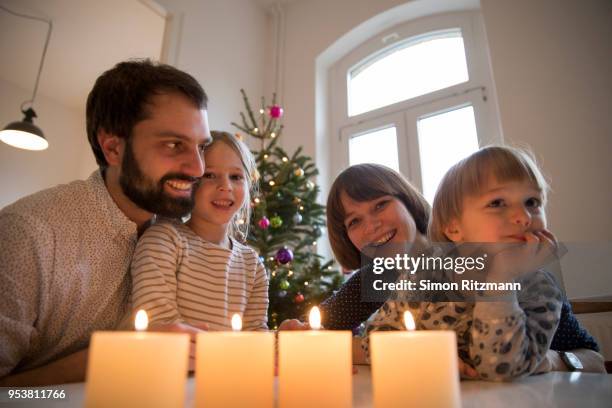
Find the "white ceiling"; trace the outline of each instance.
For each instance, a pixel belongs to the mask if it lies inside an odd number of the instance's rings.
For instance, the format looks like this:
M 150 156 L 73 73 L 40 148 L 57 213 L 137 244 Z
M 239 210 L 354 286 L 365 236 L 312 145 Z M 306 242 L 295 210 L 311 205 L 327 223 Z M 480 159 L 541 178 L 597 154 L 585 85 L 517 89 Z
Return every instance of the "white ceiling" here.
M 97 77 L 119 61 L 136 57 L 160 58 L 163 40 L 165 21 L 162 10 L 151 0 L 0 0 L 0 4 L 16 12 L 51 19 L 53 23 L 53 29 L 40 81 L 38 94 L 51 98 L 68 107 L 83 111 L 87 95 Z M 48 26 L 44 23 L 14 16 L 0 9 L 0 53 L 2 57 L 0 67 L 0 79 L 12 83 L 32 93 L 39 66 Z

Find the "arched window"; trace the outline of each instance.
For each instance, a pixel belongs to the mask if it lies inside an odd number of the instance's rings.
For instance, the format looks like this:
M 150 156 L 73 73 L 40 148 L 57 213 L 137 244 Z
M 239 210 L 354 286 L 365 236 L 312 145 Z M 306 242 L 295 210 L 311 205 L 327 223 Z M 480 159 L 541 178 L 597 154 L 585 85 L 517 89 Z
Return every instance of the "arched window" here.
M 349 116 L 353 116 L 432 92 L 465 82 L 469 80 L 463 38 L 459 28 L 427 33 L 410 38 L 386 48 L 359 63 L 349 71 L 347 88 Z
M 334 157 L 335 173 L 349 165 L 366 162 L 381 163 L 400 171 L 422 190 L 427 199 L 431 202 L 440 179 L 452 164 L 486 144 L 501 141 L 497 116 L 490 100 L 491 81 L 486 50 L 479 14 L 475 12 L 463 12 L 423 18 L 403 24 L 376 36 L 357 47 L 332 67 L 331 119 L 338 139 L 332 142 Z

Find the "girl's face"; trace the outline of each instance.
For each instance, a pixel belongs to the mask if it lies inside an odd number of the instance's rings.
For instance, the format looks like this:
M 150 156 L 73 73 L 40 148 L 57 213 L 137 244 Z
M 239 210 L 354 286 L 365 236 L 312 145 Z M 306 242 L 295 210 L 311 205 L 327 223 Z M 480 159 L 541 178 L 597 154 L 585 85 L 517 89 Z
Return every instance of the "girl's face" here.
M 526 240 L 525 236 L 526 232 L 534 232 L 546 229 L 546 217 L 542 203 L 543 197 L 537 186 L 528 180 L 499 182 L 492 176 L 481 194 L 473 196 L 466 196 L 463 201 L 463 212 L 459 220 L 453 220 L 445 230 L 446 236 L 454 242 L 500 243 L 505 242 L 522 242 Z
M 216 225 L 228 225 L 235 213 L 240 210 L 245 201 L 245 197 L 248 190 L 248 186 L 244 169 L 239 156 L 232 148 L 225 143 L 218 141 L 210 146 L 205 152 L 205 161 L 206 165 L 203 177 L 195 195 L 195 205 L 191 216 Z
M 340 196 L 340 200 L 346 215 L 343 222 L 350 240 L 361 253 L 364 249 L 381 247 L 389 243 L 404 244 L 415 240 L 417 233 L 416 225 L 414 219 L 401 201 L 393 196 L 387 195 L 367 201 L 358 202 L 354 200 L 343 191 Z

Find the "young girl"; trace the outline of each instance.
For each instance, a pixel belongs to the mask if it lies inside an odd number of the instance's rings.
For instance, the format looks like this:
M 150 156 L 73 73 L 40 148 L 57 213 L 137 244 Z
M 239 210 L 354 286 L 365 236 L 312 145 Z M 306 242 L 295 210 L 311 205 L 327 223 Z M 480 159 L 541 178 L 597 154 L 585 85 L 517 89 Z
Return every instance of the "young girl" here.
M 145 309 L 152 324 L 187 323 L 193 325 L 207 325 L 210 330 L 231 330 L 231 318 L 234 313 L 241 314 L 244 330 L 267 330 L 268 280 L 266 272 L 255 251 L 240 242 L 245 240 L 250 212 L 250 192 L 256 185 L 258 176 L 254 160 L 246 145 L 228 133 L 212 131 L 213 143 L 205 152 L 206 169 L 200 184 L 195 193 L 195 205 L 189 221 L 185 224 L 175 221 L 165 220 L 151 226 L 143 235 L 137 245 L 131 267 L 133 285 L 132 294 L 133 310 Z
M 521 291 L 487 291 L 477 293 L 474 302 L 422 303 L 418 305 L 402 302 L 402 294 L 386 302 L 368 325 L 368 332 L 384 328 L 401 328 L 401 316 L 405 310 L 411 310 L 420 329 L 452 329 L 457 333 L 459 356 L 475 368 L 480 378 L 492 380 L 507 380 L 536 372 L 549 370 L 550 366 L 539 366 L 545 359 L 559 321 L 562 303 L 561 293 L 549 273 L 533 269 L 543 265 L 556 251 L 555 237 L 547 230 L 544 208 L 548 186 L 534 160 L 524 151 L 507 147 L 486 147 L 453 166 L 444 177 L 435 196 L 429 230 L 430 239 L 435 242 L 450 242 L 456 244 L 459 254 L 464 243 L 495 244 L 512 244 L 505 248 L 497 245 L 492 264 L 486 275 L 486 282 L 521 282 Z

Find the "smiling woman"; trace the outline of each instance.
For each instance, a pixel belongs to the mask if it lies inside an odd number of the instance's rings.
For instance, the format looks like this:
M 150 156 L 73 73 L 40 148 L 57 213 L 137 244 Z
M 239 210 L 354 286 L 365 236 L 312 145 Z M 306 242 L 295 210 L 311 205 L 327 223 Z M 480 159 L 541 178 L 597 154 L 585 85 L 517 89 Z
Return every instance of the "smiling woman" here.
M 424 241 L 429 217 L 429 205 L 420 193 L 401 175 L 388 167 L 376 164 L 359 164 L 346 169 L 337 177 L 329 193 L 327 205 L 327 219 L 330 243 L 339 262 L 343 267 L 353 270 L 361 267 L 361 253 L 367 246 L 381 246 L 390 242 L 398 244 L 417 241 Z
M 412 217 L 398 199 L 387 195 L 377 199 L 361 203 L 352 199 L 343 191 L 341 197 L 341 203 L 346 212 L 345 227 L 349 238 L 360 251 L 365 251 L 368 247 L 373 248 L 381 247 L 389 242 L 406 242 L 414 238 L 416 228 Z

